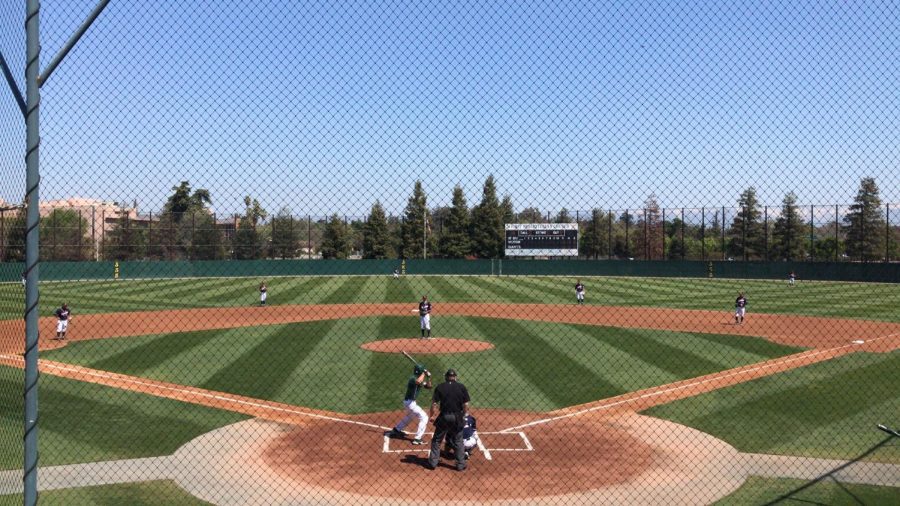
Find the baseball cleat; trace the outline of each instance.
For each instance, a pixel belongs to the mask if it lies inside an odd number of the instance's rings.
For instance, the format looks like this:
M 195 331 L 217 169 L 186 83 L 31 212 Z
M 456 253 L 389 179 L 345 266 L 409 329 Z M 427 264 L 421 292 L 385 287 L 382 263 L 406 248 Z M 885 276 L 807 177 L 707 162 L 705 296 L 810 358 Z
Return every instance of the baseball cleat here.
M 411 443 L 411 444 L 416 445 L 422 445 L 426 443 L 421 439 L 413 439 Z

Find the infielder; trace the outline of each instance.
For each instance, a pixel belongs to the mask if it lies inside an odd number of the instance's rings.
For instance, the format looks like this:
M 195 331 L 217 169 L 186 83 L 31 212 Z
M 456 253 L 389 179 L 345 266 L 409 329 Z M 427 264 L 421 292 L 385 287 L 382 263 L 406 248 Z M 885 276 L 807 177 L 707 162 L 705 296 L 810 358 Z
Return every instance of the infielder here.
M 419 304 L 418 310 L 420 317 L 421 336 L 423 339 L 432 337 L 431 336 L 430 315 L 432 310 L 432 305 L 428 300 L 427 296 L 423 296 L 422 300 Z
M 402 429 L 415 418 L 419 419 L 415 435 L 412 444 L 417 445 L 425 444 L 422 438 L 427 427 L 428 416 L 422 408 L 417 405 L 416 400 L 421 388 L 429 389 L 433 387 L 430 380 L 431 373 L 421 364 L 416 364 L 413 370 L 413 374 L 409 377 L 403 403 L 405 411 L 405 416 L 389 431 L 388 436 L 398 438 L 404 438 L 405 434 Z
M 65 340 L 69 322 L 71 319 L 71 313 L 66 303 L 63 303 L 60 308 L 56 309 L 55 314 L 58 320 L 56 336 L 53 340 Z
M 743 293 L 744 292 L 739 292 L 737 297 L 735 301 L 735 312 L 734 316 L 736 325 L 742 324 L 744 320 L 747 301 Z
M 267 296 L 267 287 L 265 283 L 266 282 L 261 282 L 259 287 L 260 299 L 260 305 L 264 305 L 266 304 Z
M 579 279 L 575 286 L 576 298 L 577 304 L 583 305 L 584 303 L 585 288 Z

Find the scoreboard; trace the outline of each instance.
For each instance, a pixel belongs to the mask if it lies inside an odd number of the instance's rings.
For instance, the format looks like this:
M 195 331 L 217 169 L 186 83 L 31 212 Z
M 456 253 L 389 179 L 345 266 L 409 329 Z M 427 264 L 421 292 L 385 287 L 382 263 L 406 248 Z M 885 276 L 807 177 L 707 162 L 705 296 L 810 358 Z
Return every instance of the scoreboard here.
M 505 224 L 505 256 L 578 256 L 578 223 L 559 223 L 557 224 Z

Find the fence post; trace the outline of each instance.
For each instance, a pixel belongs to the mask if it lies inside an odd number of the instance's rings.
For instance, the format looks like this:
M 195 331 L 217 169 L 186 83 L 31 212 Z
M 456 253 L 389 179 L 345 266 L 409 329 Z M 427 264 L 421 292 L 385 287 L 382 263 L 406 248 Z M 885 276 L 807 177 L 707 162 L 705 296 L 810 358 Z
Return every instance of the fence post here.
M 700 231 L 701 239 L 701 260 L 706 262 L 705 247 L 705 207 L 701 207 L 701 227 Z
M 835 206 L 835 215 L 834 226 L 835 236 L 834 261 L 837 262 L 839 258 L 839 211 L 837 203 Z
M 748 260 L 747 245 L 747 238 L 746 240 L 747 232 L 747 211 L 746 207 L 742 209 L 742 250 L 743 260 L 746 261 Z
M 608 215 L 608 231 L 607 244 L 608 248 L 607 255 L 607 259 L 610 260 L 612 259 L 612 217 L 613 215 L 612 210 L 609 210 Z
M 722 206 L 722 212 L 721 235 L 721 242 L 722 258 L 723 262 L 726 258 L 726 249 L 725 226 L 725 208 L 726 207 Z
M 659 260 L 665 260 L 667 255 L 666 254 L 666 210 L 665 206 L 662 210 L 662 228 L 660 233 L 663 247 L 662 254 L 662 258 Z
M 886 226 L 885 233 L 886 231 L 885 244 L 885 262 L 889 262 L 890 260 L 891 229 L 890 228 L 890 204 L 886 204 Z
M 809 255 L 810 261 L 815 261 L 814 238 L 815 227 L 814 220 L 814 206 L 810 204 L 810 250 Z

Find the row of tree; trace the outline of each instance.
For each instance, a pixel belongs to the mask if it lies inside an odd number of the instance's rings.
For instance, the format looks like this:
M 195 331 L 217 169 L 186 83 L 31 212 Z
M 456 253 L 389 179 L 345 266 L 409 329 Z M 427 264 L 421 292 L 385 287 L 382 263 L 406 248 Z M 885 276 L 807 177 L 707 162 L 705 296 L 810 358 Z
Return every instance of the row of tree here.
M 500 198 L 492 175 L 484 183 L 480 201 L 470 208 L 461 186 L 454 187 L 450 206 L 430 208 L 422 182 L 417 180 L 401 217 L 389 216 L 379 201 L 374 202 L 366 219 L 348 220 L 336 214 L 317 221 L 295 219 L 286 207 L 271 217 L 255 198 L 244 197 L 245 211 L 225 228 L 210 210 L 211 194 L 205 189 L 192 189 L 187 181 L 173 188 L 160 214 L 151 220 L 133 220 L 123 212 L 96 246 L 88 233 L 93 228 L 77 210 L 57 209 L 40 221 L 42 258 L 54 260 L 88 260 L 97 257 L 119 260 L 154 259 L 224 259 L 291 258 L 311 256 L 340 259 L 358 255 L 364 258 L 498 258 L 504 255 L 505 223 L 580 222 L 579 254 L 588 258 L 690 259 L 726 258 L 778 260 L 835 259 L 845 255 L 853 260 L 871 261 L 898 257 L 897 227 L 888 226 L 874 178 L 864 178 L 849 210 L 843 217 L 839 235 L 833 224 L 816 224 L 811 217 L 802 218 L 795 194 L 787 193 L 775 221 L 764 215 L 753 186 L 741 193 L 735 217 L 727 224 L 725 214 L 713 209 L 698 224 L 679 217 L 665 218 L 655 196 L 649 196 L 642 209 L 619 214 L 594 208 L 588 216 L 573 217 L 565 208 L 552 218 L 531 207 L 515 213 L 510 196 Z M 2 257 L 7 262 L 24 258 L 24 213 L 20 213 L 3 226 Z

